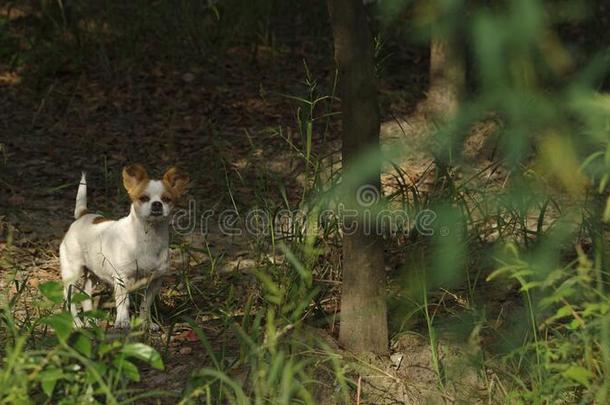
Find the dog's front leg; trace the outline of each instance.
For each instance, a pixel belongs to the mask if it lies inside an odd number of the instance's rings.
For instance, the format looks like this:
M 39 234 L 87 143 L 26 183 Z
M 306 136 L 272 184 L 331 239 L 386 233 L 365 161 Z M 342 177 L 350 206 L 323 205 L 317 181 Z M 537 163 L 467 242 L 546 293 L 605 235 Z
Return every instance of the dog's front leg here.
M 114 328 L 117 329 L 127 329 L 130 327 L 129 306 L 129 294 L 128 289 L 125 283 L 126 280 L 115 279 L 114 286 L 114 291 L 116 311 L 117 312 L 116 317 Z
M 162 279 L 159 277 L 151 280 L 148 285 L 145 292 L 144 298 L 141 304 L 140 311 L 140 315 L 143 320 L 150 331 L 158 331 L 160 326 L 153 321 L 151 315 L 151 307 L 162 286 Z

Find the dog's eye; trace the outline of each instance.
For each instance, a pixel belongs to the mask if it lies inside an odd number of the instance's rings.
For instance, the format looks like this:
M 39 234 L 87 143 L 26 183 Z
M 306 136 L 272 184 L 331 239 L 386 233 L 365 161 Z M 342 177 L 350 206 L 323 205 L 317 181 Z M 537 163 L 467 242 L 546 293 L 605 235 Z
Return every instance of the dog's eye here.
M 148 202 L 150 199 L 150 197 L 146 196 L 141 196 L 140 198 L 139 196 L 139 201 L 143 203 Z
M 169 203 L 173 200 L 170 197 L 164 196 L 160 199 L 165 203 Z

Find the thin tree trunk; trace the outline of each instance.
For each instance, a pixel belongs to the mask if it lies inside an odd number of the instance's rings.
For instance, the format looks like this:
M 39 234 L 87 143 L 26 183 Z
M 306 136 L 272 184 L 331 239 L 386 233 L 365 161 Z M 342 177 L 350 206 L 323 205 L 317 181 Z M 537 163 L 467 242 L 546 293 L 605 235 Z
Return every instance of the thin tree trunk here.
M 344 200 L 346 208 L 361 211 L 349 224 L 344 224 L 343 251 L 343 276 L 339 341 L 348 349 L 357 352 L 387 353 L 388 349 L 387 308 L 385 297 L 385 277 L 383 247 L 382 241 L 373 226 L 366 227 L 366 218 L 362 213 L 363 207 L 358 207 L 356 193 L 363 186 L 380 192 L 380 169 L 378 164 L 374 175 L 350 185 Z M 342 160 L 344 179 L 358 170 L 358 160 L 365 151 L 378 150 L 380 121 L 371 37 L 362 0 L 329 0 L 328 5 L 334 40 L 335 58 L 339 72 L 339 89 L 341 100 L 343 130 L 342 137 Z
M 465 75 L 464 56 L 459 47 L 452 41 L 433 35 L 430 47 L 430 85 L 427 98 L 428 110 L 432 113 L 447 118 L 455 114 L 457 110 L 460 97 L 465 85 Z

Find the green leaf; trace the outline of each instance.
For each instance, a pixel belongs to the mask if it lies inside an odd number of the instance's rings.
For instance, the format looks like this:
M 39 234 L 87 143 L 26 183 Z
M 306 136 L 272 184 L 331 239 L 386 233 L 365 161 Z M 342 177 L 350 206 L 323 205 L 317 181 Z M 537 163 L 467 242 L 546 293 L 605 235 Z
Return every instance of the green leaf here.
M 279 351 L 277 354 L 272 356 L 271 363 L 269 370 L 267 374 L 267 385 L 271 387 L 275 384 L 282 372 L 286 364 L 285 359 L 285 354 L 283 351 Z
M 48 369 L 44 370 L 40 373 L 39 377 L 41 385 L 43 391 L 49 398 L 52 397 L 53 392 L 57 382 L 59 380 L 63 377 L 63 373 L 61 369 L 53 368 Z
M 121 375 L 123 375 L 132 381 L 136 382 L 140 382 L 140 375 L 137 366 L 128 360 L 127 360 L 122 356 L 118 356 L 113 361 L 113 365 L 120 371 Z
M 112 346 L 109 343 L 105 342 L 101 342 L 99 345 L 98 349 L 98 353 L 102 356 L 106 354 L 112 350 Z
M 52 281 L 41 284 L 39 287 L 41 294 L 54 303 L 58 304 L 62 302 L 64 297 L 63 296 L 63 287 L 60 282 L 55 281 Z
M 100 362 L 91 362 L 89 366 L 86 369 L 86 382 L 89 384 L 97 384 L 98 378 L 94 372 L 94 371 L 100 376 L 106 376 L 107 370 L 108 372 L 108 367 L 104 364 Z
M 525 292 L 530 290 L 534 288 L 540 287 L 542 286 L 542 282 L 536 281 L 532 281 L 524 283 L 520 289 L 520 292 Z
M 603 151 L 598 151 L 588 156 L 581 165 L 579 169 L 581 171 L 582 171 L 590 164 L 596 159 L 597 159 L 602 156 L 606 156 L 605 155 Z
M 587 318 L 589 317 L 593 317 L 601 315 L 599 314 L 604 314 L 607 310 L 607 304 L 603 303 L 587 303 L 584 307 L 584 309 L 582 313 L 582 316 Z
M 41 322 L 50 326 L 54 329 L 56 334 L 59 339 L 65 341 L 70 335 L 73 329 L 73 319 L 71 314 L 67 312 L 64 312 L 56 314 L 41 319 Z
M 571 379 L 586 387 L 590 386 L 590 380 L 595 376 L 592 372 L 585 368 L 580 366 L 572 365 L 561 374 L 566 377 Z
M 232 389 L 235 396 L 235 400 L 234 403 L 246 405 L 250 404 L 250 400 L 245 394 L 241 386 L 238 384 L 231 378 L 221 371 L 213 369 L 205 368 L 197 371 L 197 376 L 205 378 L 207 377 L 219 380 L 222 384 Z
M 86 336 L 81 333 L 79 333 L 75 341 L 74 342 L 73 347 L 79 352 L 88 358 L 91 357 L 92 349 L 92 347 L 91 340 Z
M 606 150 L 604 156 L 604 161 L 607 168 L 610 168 L 610 143 L 608 143 L 606 147 Z
M 149 346 L 145 344 L 141 343 L 128 343 L 123 346 L 121 352 L 123 353 L 128 357 L 133 357 L 146 362 L 153 367 L 159 369 L 163 369 L 164 367 L 163 362 L 160 355 L 156 350 Z
M 598 192 L 602 194 L 610 178 L 608 174 L 606 172 L 602 177 L 599 183 L 598 188 Z
M 259 280 L 262 284 L 266 292 L 265 297 L 266 300 L 273 304 L 279 305 L 282 301 L 282 291 L 270 276 L 260 271 L 255 271 L 254 274 Z
M 75 304 L 77 304 L 81 303 L 86 300 L 90 298 L 89 295 L 83 292 L 76 292 L 71 295 L 71 302 Z
M 583 326 L 584 326 L 583 322 L 580 320 L 576 318 L 574 320 L 573 318 L 567 326 L 568 329 L 572 330 L 576 330 Z
M 606 204 L 603 215 L 603 222 L 606 223 L 609 221 L 610 221 L 610 198 L 607 199 Z
M 98 353 L 102 356 L 107 354 L 113 350 L 116 349 L 121 346 L 121 342 L 116 340 L 115 340 L 110 343 L 104 342 L 100 343 L 98 350 Z
M 288 260 L 299 274 L 300 276 L 307 285 L 310 286 L 312 281 L 312 276 L 311 271 L 308 271 L 299 260 L 285 244 L 281 243 L 279 246 L 282 251 L 285 255 Z

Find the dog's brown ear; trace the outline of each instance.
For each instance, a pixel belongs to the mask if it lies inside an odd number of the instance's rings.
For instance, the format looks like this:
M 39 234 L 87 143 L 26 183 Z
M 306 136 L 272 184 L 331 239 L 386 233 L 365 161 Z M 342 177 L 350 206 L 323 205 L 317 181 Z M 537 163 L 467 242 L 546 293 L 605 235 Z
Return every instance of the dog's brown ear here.
M 128 193 L 132 199 L 135 197 L 136 192 L 144 182 L 148 181 L 148 175 L 145 168 L 140 164 L 134 164 L 124 167 L 122 174 L 123 178 L 123 184 Z
M 175 167 L 170 167 L 165 173 L 163 177 L 163 181 L 166 186 L 170 191 L 175 198 L 177 198 L 184 194 L 188 186 L 189 181 L 189 177 L 184 171 L 179 168 Z

